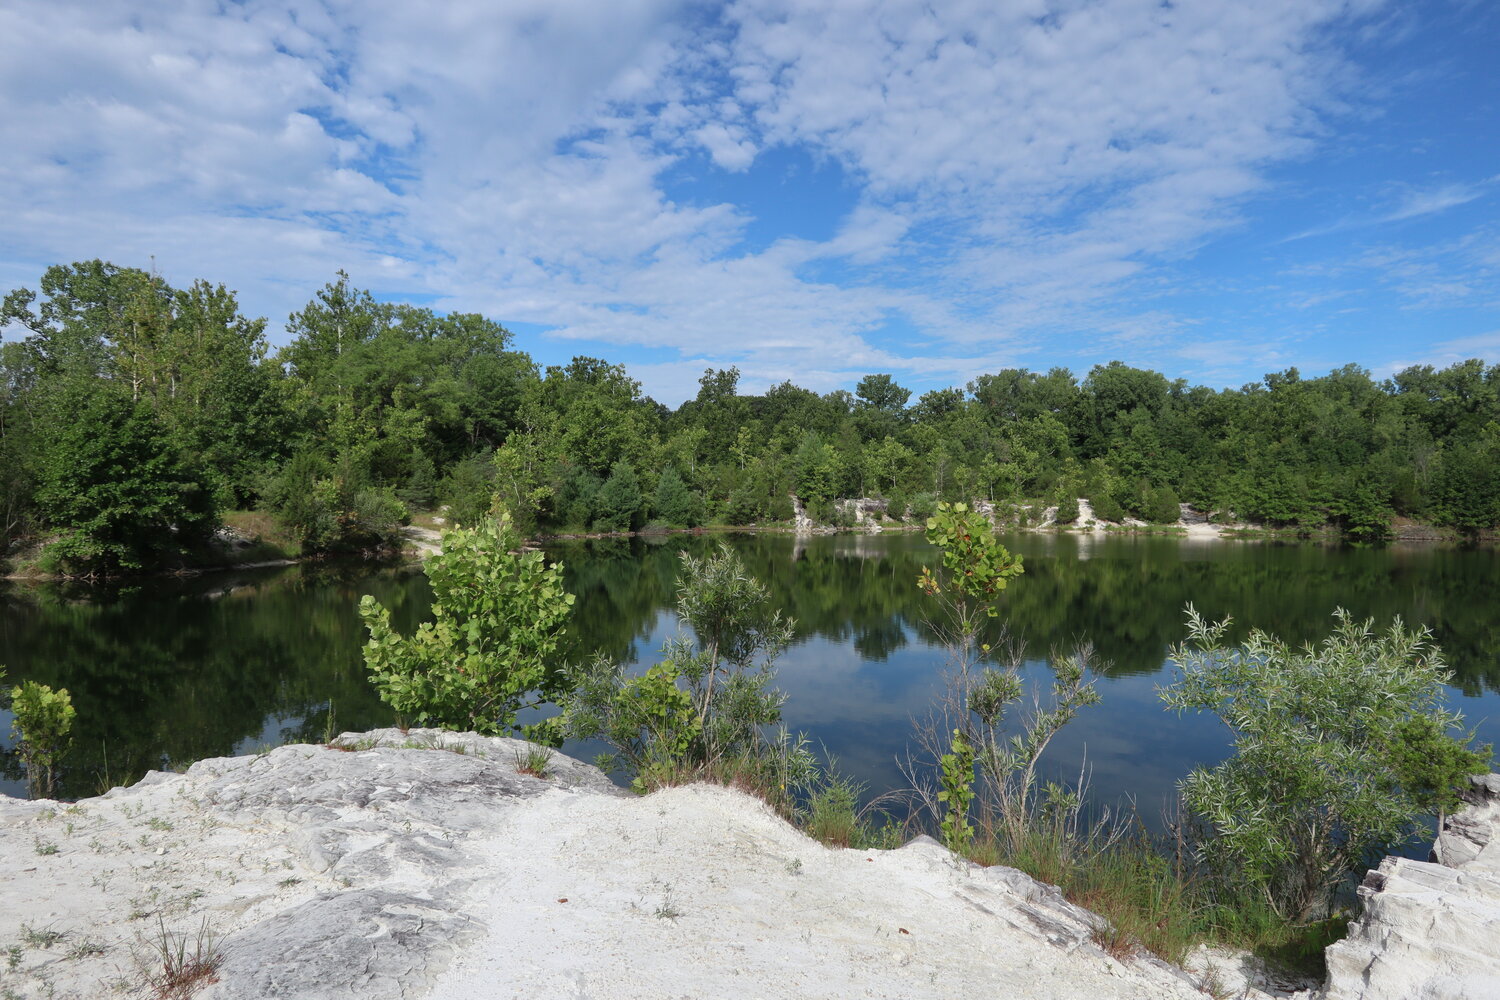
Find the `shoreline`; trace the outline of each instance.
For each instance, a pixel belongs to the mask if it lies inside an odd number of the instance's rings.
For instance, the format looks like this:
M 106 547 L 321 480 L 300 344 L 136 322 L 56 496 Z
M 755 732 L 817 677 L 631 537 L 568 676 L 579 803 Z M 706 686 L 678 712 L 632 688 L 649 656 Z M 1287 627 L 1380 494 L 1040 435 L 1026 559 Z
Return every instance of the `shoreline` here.
M 1105 522 L 1085 517 L 1082 511 L 1078 521 L 1066 525 L 1048 521 L 1038 525 L 997 524 L 996 532 L 1089 536 L 1165 537 L 1198 542 L 1275 542 L 1318 545 L 1394 545 L 1497 547 L 1500 535 L 1492 531 L 1468 540 L 1450 529 L 1415 522 L 1393 525 L 1390 536 L 1378 543 L 1353 543 L 1344 539 L 1328 524 L 1308 533 L 1244 522 L 1217 524 L 1194 520 L 1161 525 Z M 284 568 L 339 559 L 363 562 L 386 560 L 418 561 L 437 550 L 441 531 L 409 524 L 402 531 L 404 545 L 398 550 L 380 550 L 331 556 L 327 554 L 165 569 L 113 577 L 91 578 L 32 572 L 8 572 L 0 575 L 0 580 L 18 583 L 46 583 L 69 582 L 96 584 L 134 580 L 195 577 L 217 573 Z M 564 541 L 642 538 L 647 539 L 674 535 L 761 534 L 809 535 L 911 533 L 923 530 L 921 523 L 862 523 L 850 526 L 775 524 L 707 525 L 690 528 L 656 528 L 609 532 L 560 532 L 529 535 L 525 544 L 535 546 Z

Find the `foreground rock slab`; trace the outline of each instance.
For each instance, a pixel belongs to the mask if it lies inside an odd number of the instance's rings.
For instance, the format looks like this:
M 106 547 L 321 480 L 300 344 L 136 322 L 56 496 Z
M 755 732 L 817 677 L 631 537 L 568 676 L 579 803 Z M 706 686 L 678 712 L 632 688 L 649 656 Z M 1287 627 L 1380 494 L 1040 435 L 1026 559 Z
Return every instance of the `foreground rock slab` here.
M 810 841 L 751 797 L 718 787 L 688 786 L 641 798 L 621 794 L 599 771 L 557 754 L 543 779 L 517 772 L 528 744 L 464 734 L 387 730 L 340 737 L 340 749 L 289 745 L 255 757 L 214 759 L 76 804 L 0 801 L 0 871 L 5 871 L 0 946 L 10 948 L 0 987 L 19 997 L 145 996 L 153 948 L 164 941 L 222 956 L 203 998 L 418 998 L 903 997 L 1166 998 L 1203 996 L 1180 971 L 1146 958 L 1110 958 L 1093 941 L 1095 918 L 1018 872 L 960 865 L 929 839 L 892 852 L 833 850 Z

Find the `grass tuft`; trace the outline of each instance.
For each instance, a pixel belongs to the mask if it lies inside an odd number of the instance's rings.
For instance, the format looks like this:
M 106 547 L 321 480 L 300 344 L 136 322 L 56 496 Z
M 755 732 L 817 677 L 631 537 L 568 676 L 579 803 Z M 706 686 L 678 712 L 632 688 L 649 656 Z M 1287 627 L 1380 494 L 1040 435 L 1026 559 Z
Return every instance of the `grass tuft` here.
M 151 944 L 152 960 L 144 975 L 145 984 L 154 1000 L 188 1000 L 206 987 L 219 981 L 218 972 L 223 962 L 223 955 L 205 917 L 195 934 L 169 931 L 158 916 L 158 932 Z
M 545 780 L 549 777 L 549 769 L 553 754 L 547 748 L 528 743 L 524 748 L 517 748 L 512 755 L 516 772 Z

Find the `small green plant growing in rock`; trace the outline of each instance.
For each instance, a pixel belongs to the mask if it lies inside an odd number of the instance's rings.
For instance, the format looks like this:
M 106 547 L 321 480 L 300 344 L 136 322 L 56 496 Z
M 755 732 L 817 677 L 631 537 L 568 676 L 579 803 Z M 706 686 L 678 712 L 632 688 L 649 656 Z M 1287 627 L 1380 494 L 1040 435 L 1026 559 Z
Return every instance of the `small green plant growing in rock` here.
M 1425 630 L 1407 630 L 1398 618 L 1383 635 L 1338 609 L 1334 631 L 1319 644 L 1294 648 L 1257 629 L 1238 647 L 1225 642 L 1230 622 L 1208 623 L 1189 604 L 1187 641 L 1172 650 L 1171 658 L 1181 672 L 1176 682 L 1159 692 L 1171 710 L 1215 711 L 1234 733 L 1234 755 L 1215 768 L 1196 767 L 1181 784 L 1185 803 L 1212 828 L 1199 853 L 1215 874 L 1261 898 L 1281 917 L 1305 923 L 1326 905 L 1334 890 L 1378 851 L 1400 843 L 1414 833 L 1421 817 L 1457 805 L 1456 787 L 1469 775 L 1488 770 L 1491 748 L 1472 748 L 1472 738 L 1451 736 L 1462 718 L 1443 707 L 1443 685 L 1449 677 Z
M 29 789 L 33 797 L 50 798 L 55 792 L 58 763 L 71 742 L 71 733 L 76 714 L 68 691 L 64 689 L 54 690 L 48 686 L 32 681 L 26 681 L 11 690 L 12 735 L 18 738 L 17 750 L 26 768 Z M 0 680 L 5 675 L 0 667 Z
M 514 753 L 513 759 L 515 768 L 518 773 L 525 774 L 544 780 L 549 776 L 548 771 L 552 758 L 552 753 L 544 747 L 533 745 L 528 745 L 524 748 L 518 748 Z
M 442 550 L 423 563 L 433 590 L 433 621 L 422 625 L 409 637 L 393 630 L 389 611 L 368 594 L 361 599 L 359 613 L 370 637 L 363 654 L 376 693 L 403 717 L 419 723 L 492 735 L 516 729 L 516 718 L 521 708 L 558 699 L 566 690 L 565 675 L 556 661 L 561 637 L 575 598 L 563 589 L 561 564 L 547 564 L 541 552 L 520 550 L 522 542 L 506 512 L 481 518 L 473 528 L 453 528 L 443 531 Z M 552 743 L 559 738 L 552 726 L 525 727 L 529 739 Z

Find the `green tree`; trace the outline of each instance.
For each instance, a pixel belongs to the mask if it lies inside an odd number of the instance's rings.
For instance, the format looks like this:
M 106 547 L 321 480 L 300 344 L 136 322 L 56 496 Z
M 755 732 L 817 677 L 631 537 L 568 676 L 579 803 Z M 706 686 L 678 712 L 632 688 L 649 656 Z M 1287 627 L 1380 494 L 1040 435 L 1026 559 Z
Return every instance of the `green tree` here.
M 1144 513 L 1145 519 L 1154 524 L 1175 524 L 1181 517 L 1180 502 L 1176 493 L 1170 486 L 1162 485 L 1150 490 L 1146 496 Z
M 1335 511 L 1340 521 L 1344 536 L 1349 540 L 1363 542 L 1379 542 L 1389 537 L 1391 522 L 1393 515 L 1388 488 L 1368 478 L 1362 478 L 1345 488 L 1335 502 Z
M 943 570 L 924 567 L 917 584 L 924 593 L 939 599 L 942 613 L 928 623 L 949 650 L 948 694 L 918 735 L 924 750 L 940 767 L 942 790 L 929 805 L 941 814 L 944 834 L 951 846 L 968 842 L 965 817 L 971 800 L 983 801 L 1010 850 L 1020 847 L 1037 809 L 1036 767 L 1051 739 L 1085 707 L 1100 699 L 1092 682 L 1087 680 L 1087 652 L 1056 657 L 1051 707 L 1040 704 L 1018 732 L 1007 732 L 1006 710 L 1023 696 L 1024 686 L 1018 669 L 1019 653 L 1013 649 L 1010 662 L 999 669 L 981 664 L 996 657 L 990 645 L 980 641 L 984 623 L 998 614 L 996 603 L 1010 581 L 1024 572 L 1020 559 L 1011 555 L 995 537 L 989 521 L 961 504 L 942 504 L 928 521 L 927 538 L 943 552 Z M 961 790 L 960 784 L 973 781 L 976 766 L 983 792 Z
M 1073 495 L 1077 490 L 1068 489 L 1057 501 L 1056 524 L 1071 524 L 1077 521 L 1080 515 L 1080 506 L 1077 498 Z
M 653 514 L 671 525 L 690 528 L 700 525 L 703 519 L 703 506 L 701 497 L 684 483 L 675 466 L 668 465 L 659 477 L 652 505 Z
M 596 530 L 611 531 L 632 531 L 641 526 L 644 500 L 633 466 L 623 458 L 615 463 L 598 496 L 594 526 Z
M 1170 710 L 1215 711 L 1234 732 L 1234 755 L 1216 768 L 1196 767 L 1181 785 L 1185 802 L 1213 831 L 1200 847 L 1202 857 L 1219 876 L 1255 892 L 1282 916 L 1303 921 L 1315 915 L 1334 889 L 1379 851 L 1400 843 L 1416 831 L 1422 816 L 1455 805 L 1455 789 L 1469 774 L 1486 771 L 1491 754 L 1451 735 L 1461 718 L 1444 708 L 1443 686 L 1449 677 L 1425 630 L 1408 631 L 1398 619 L 1382 636 L 1338 609 L 1334 631 L 1318 645 L 1295 649 L 1257 629 L 1237 648 L 1224 642 L 1230 622 L 1206 623 L 1189 604 L 1187 641 L 1173 649 L 1171 659 L 1181 673 L 1175 683 L 1159 691 Z
M 42 453 L 36 496 L 37 506 L 47 522 L 62 533 L 54 549 L 68 571 L 82 575 L 107 575 L 140 570 L 206 541 L 218 522 L 212 491 L 197 471 L 185 465 L 146 403 L 133 403 L 122 396 L 93 394 L 78 402 L 72 421 L 59 426 Z
M 488 734 L 514 730 L 520 709 L 558 700 L 566 691 L 566 676 L 556 658 L 575 597 L 563 589 L 561 564 L 546 564 L 542 552 L 524 550 L 507 513 L 483 518 L 473 527 L 444 530 L 441 551 L 423 563 L 433 591 L 433 621 L 422 624 L 412 636 L 403 636 L 392 628 L 389 611 L 368 594 L 360 600 L 359 614 L 371 637 L 363 652 L 372 683 L 382 699 L 407 721 Z M 555 726 L 544 723 L 525 727 L 528 738 L 555 743 L 559 738 Z

